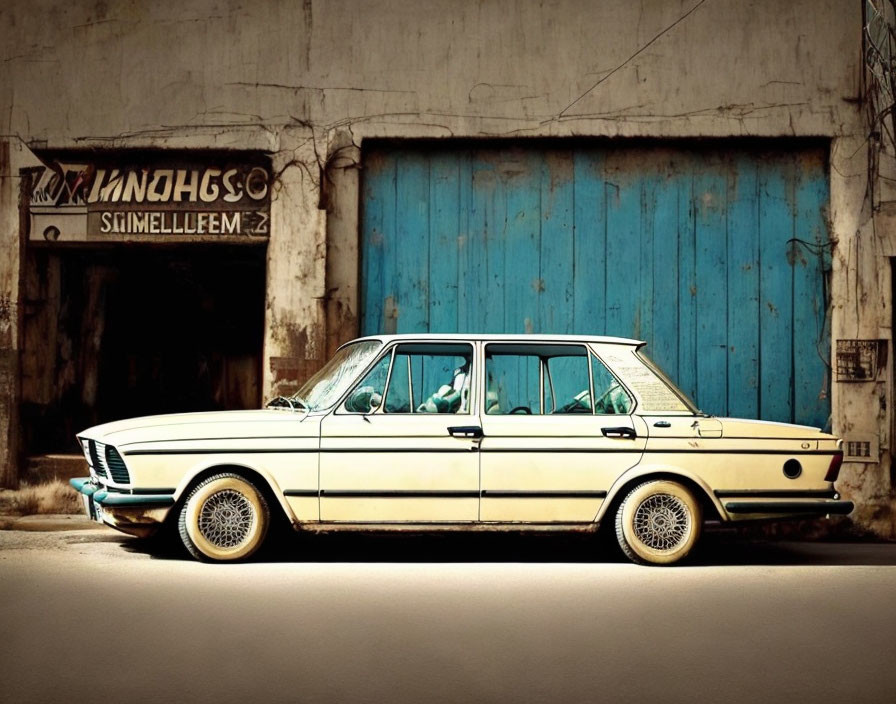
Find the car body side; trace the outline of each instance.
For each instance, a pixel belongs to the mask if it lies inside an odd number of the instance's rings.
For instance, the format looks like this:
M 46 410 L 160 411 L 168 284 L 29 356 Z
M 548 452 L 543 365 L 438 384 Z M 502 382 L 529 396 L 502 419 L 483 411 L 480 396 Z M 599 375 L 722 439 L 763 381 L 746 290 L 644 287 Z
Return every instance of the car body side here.
M 120 421 L 90 428 L 79 435 L 91 466 L 112 446 L 126 466 L 128 482 L 116 482 L 111 472 L 91 470 L 91 477 L 73 481 L 89 508 L 109 524 L 132 535 L 149 536 L 175 513 L 195 485 L 223 469 L 244 476 L 263 490 L 269 503 L 298 528 L 351 526 L 362 529 L 384 524 L 461 530 L 490 525 L 494 527 L 596 529 L 635 485 L 650 479 L 671 478 L 691 488 L 704 506 L 703 516 L 724 521 L 847 513 L 853 507 L 838 496 L 833 484 L 842 456 L 840 439 L 814 428 L 780 423 L 711 417 L 690 410 L 650 411 L 639 394 L 621 375 L 616 378 L 635 402 L 631 414 L 491 416 L 485 413 L 484 349 L 495 336 L 422 336 L 374 337 L 384 343 L 377 360 L 394 346 L 411 341 L 467 341 L 475 351 L 470 406 L 464 414 L 433 414 L 419 421 L 425 429 L 400 438 L 402 419 L 386 413 L 345 413 L 345 394 L 335 406 L 319 412 L 280 409 L 168 415 Z M 643 343 L 627 339 L 567 337 L 537 337 L 535 341 L 583 345 L 600 360 L 637 350 Z M 485 437 L 467 439 L 446 434 L 449 426 L 481 426 Z M 601 431 L 616 425 L 631 427 L 633 437 L 608 437 Z M 447 453 L 428 474 L 426 468 L 427 442 L 435 453 Z M 502 336 L 500 340 L 531 344 L 533 336 Z M 375 478 L 392 475 L 398 494 Z M 457 462 L 467 463 L 455 482 L 450 470 Z M 374 360 L 356 377 L 354 386 L 375 364 Z

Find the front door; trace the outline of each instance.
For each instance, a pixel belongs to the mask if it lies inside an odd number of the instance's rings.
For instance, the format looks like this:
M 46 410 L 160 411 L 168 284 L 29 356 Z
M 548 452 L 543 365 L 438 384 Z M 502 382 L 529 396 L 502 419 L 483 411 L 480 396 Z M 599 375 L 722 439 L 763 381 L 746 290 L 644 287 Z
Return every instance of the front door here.
M 320 512 L 322 521 L 367 522 L 475 522 L 479 516 L 479 423 L 470 389 L 475 375 L 474 348 L 470 343 L 402 343 L 391 347 L 337 409 L 323 420 L 321 428 L 320 483 Z
M 485 402 L 481 417 L 484 435 L 481 445 L 481 521 L 500 522 L 570 523 L 593 521 L 614 479 L 639 461 L 647 440 L 647 427 L 639 417 L 630 415 L 634 403 L 626 391 L 584 344 L 514 344 L 502 343 L 485 345 Z

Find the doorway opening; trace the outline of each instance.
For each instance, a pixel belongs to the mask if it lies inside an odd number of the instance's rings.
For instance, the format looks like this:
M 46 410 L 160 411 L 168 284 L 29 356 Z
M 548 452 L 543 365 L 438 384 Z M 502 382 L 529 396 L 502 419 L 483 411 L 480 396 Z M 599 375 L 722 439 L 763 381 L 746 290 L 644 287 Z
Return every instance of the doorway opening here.
M 74 435 L 89 426 L 114 420 L 163 413 L 254 408 L 260 405 L 266 279 L 264 246 L 180 245 L 173 247 L 134 246 L 130 248 L 30 248 L 26 255 L 26 268 L 21 411 L 24 453 L 27 457 L 57 453 L 81 453 Z

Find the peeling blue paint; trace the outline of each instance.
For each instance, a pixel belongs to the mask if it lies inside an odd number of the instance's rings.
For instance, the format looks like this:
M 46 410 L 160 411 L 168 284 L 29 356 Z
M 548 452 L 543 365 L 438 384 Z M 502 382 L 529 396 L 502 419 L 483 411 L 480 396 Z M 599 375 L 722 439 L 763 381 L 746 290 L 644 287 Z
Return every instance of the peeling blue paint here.
M 824 270 L 829 267 L 827 209 L 829 194 L 825 148 L 794 143 L 747 145 L 743 143 L 671 146 L 594 143 L 563 149 L 541 142 L 526 146 L 379 145 L 365 153 L 362 231 L 362 333 L 432 331 L 585 333 L 630 336 L 647 340 L 649 352 L 708 412 L 824 426 L 830 413 L 828 359 L 830 335 L 826 317 Z

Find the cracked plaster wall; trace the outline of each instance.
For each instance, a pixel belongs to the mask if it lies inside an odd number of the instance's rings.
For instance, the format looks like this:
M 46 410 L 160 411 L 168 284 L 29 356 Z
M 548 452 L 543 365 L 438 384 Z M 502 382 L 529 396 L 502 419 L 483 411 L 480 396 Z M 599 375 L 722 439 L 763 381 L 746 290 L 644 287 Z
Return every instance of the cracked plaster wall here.
M 3 132 L 54 143 L 99 146 L 205 129 L 206 133 L 241 127 L 275 136 L 283 125 L 309 124 L 322 131 L 350 125 L 360 137 L 374 134 L 475 135 L 575 134 L 628 135 L 841 135 L 855 130 L 855 108 L 842 100 L 858 93 L 860 3 L 817 0 L 741 2 L 737 0 L 616 0 L 611 2 L 502 0 L 486 2 L 375 0 L 219 2 L 79 2 L 10 0 L 0 12 L 5 28 L 3 86 L 12 99 L 2 112 Z
M 289 390 L 357 327 L 358 147 L 370 137 L 727 137 L 830 137 L 832 235 L 835 240 L 832 337 L 891 337 L 890 256 L 896 255 L 891 219 L 876 226 L 864 201 L 867 182 L 865 127 L 860 108 L 861 0 L 756 0 L 525 1 L 307 0 L 137 2 L 133 0 L 86 2 L 8 0 L 1 8 L 0 134 L 9 146 L 98 149 L 153 147 L 258 149 L 270 152 L 279 178 L 273 193 L 263 394 Z M 878 432 L 885 459 L 889 449 L 891 382 L 833 387 L 834 430 Z M 5 160 L 0 259 L 0 306 L 18 310 L 18 217 L 11 189 L 17 170 Z M 883 466 L 847 466 L 843 474 L 846 491 L 860 499 L 886 503 L 891 493 L 888 460 Z M 14 358 L 19 345 L 14 332 L 0 338 L 0 346 Z M 320 166 L 330 158 L 324 198 L 320 191 Z M 9 437 L 9 421 L 0 416 L 0 437 Z M 8 400 L 15 392 L 7 376 L 3 392 Z

